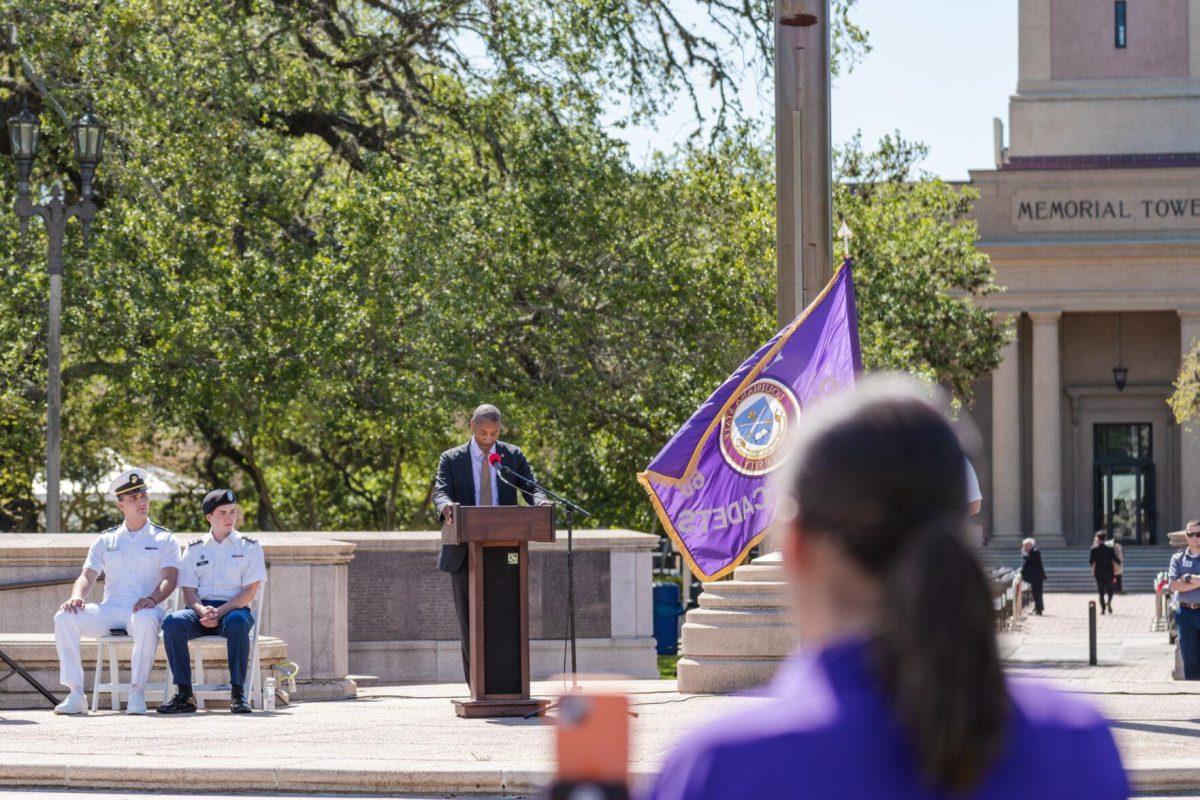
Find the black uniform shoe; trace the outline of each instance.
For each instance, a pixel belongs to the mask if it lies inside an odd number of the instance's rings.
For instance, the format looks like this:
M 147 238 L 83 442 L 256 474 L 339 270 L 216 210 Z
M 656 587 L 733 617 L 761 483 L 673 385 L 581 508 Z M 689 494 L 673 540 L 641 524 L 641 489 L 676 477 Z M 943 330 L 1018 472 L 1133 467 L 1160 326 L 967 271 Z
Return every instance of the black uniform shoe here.
M 252 713 L 252 708 L 246 698 L 244 691 L 234 690 L 231 694 L 230 712 L 234 714 L 248 714 Z
M 159 714 L 176 714 L 195 713 L 197 709 L 196 701 L 194 695 L 189 692 L 177 692 L 170 702 L 160 706 L 156 709 Z

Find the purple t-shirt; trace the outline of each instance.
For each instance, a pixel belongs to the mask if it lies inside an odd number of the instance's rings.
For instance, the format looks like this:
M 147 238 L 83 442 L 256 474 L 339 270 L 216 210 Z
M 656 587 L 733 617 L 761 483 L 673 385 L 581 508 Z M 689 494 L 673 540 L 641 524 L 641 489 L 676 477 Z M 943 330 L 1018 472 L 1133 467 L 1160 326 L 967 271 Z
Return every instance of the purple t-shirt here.
M 866 665 L 866 647 L 860 640 L 834 645 L 813 656 L 796 655 L 784 664 L 771 686 L 769 703 L 724 719 L 687 738 L 669 757 L 662 771 L 643 796 L 649 800 L 761 800 L 783 798 L 886 798 L 890 800 L 923 800 L 942 797 L 923 785 L 899 724 Z M 1090 800 L 1124 800 L 1130 791 L 1116 746 L 1104 719 L 1089 706 L 1049 688 L 1011 680 L 1008 689 L 1014 705 L 1008 747 L 973 798 L 1040 800 L 1080 797 Z

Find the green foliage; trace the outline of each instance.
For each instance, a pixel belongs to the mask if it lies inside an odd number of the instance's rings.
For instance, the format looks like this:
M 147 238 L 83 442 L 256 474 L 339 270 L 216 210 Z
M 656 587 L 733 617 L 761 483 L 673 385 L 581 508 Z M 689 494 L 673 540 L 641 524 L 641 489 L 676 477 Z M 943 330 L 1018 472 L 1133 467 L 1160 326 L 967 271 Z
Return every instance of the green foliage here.
M 835 206 L 853 230 L 856 287 L 860 310 L 860 334 L 865 368 L 872 370 L 902 370 L 920 374 L 951 389 L 958 401 L 970 401 L 972 381 L 997 367 L 1000 349 L 1012 335 L 1007 327 L 994 324 L 991 313 L 972 301 L 998 290 L 988 256 L 975 248 L 977 225 L 966 217 L 976 196 L 973 189 L 956 187 L 916 172 L 927 149 L 894 136 L 886 137 L 874 152 L 865 153 L 857 136 L 840 153 Z
M 628 116 L 651 115 L 700 79 L 735 85 L 722 49 L 703 32 L 722 25 L 678 22 L 667 3 L 615 0 L 552 4 L 523 0 L 325 3 L 314 0 L 127 0 L 121 3 L 0 0 L 0 12 L 20 9 L 19 45 L 2 56 L 12 68 L 0 84 L 5 114 L 26 98 L 42 118 L 45 143 L 33 181 L 74 174 L 63 125 L 90 98 L 114 127 L 98 178 L 101 207 L 88 253 L 69 235 L 64 320 L 64 477 L 90 481 L 122 456 L 172 469 L 187 478 L 186 493 L 154 511 L 161 522 L 180 530 L 199 528 L 198 497 L 208 485 L 232 485 L 244 500 L 250 529 L 387 529 L 429 526 L 432 473 L 440 450 L 465 441 L 465 415 L 477 402 L 492 401 L 506 411 L 507 438 L 527 448 L 538 472 L 596 513 L 595 523 L 647 527 L 651 514 L 633 478 L 695 406 L 774 329 L 774 198 L 772 153 L 755 129 L 739 124 L 734 100 L 715 109 L 711 137 L 637 170 L 602 124 L 614 93 L 628 98 Z M 967 200 L 942 185 L 907 187 L 894 169 L 876 190 L 838 199 L 857 230 L 867 354 L 874 364 L 912 363 L 958 387 L 995 361 L 978 321 L 959 294 L 986 290 L 992 277 L 960 219 Z M 0 528 L 31 529 L 37 508 L 29 489 L 41 466 L 45 370 L 44 235 L 37 224 L 21 246 L 12 214 L 0 218 Z M 692 0 L 693 10 L 755 37 L 764 64 L 771 4 Z M 839 1 L 839 51 L 847 64 L 866 44 L 848 20 Z M 101 524 L 105 508 L 72 510 L 87 528 Z M 884 306 L 893 296 L 913 305 L 897 318 Z M 2 170 L 0 188 L 12 197 L 13 171 Z
M 660 674 L 660 678 L 666 680 L 675 680 L 677 677 L 677 665 L 680 655 L 659 655 L 657 658 L 658 669 Z
M 1179 424 L 1195 425 L 1200 413 L 1200 343 L 1196 343 L 1184 356 L 1179 373 L 1174 383 L 1174 391 L 1168 400 L 1168 404 Z

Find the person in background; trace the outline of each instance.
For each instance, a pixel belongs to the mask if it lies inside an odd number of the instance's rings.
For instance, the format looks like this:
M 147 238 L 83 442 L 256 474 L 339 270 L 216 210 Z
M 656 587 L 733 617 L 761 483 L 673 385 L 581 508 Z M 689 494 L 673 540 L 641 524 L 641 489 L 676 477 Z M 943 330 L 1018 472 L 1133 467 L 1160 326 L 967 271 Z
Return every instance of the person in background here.
M 1114 589 L 1117 594 L 1123 594 L 1123 585 L 1122 581 L 1123 567 L 1123 547 L 1115 538 L 1108 543 L 1113 550 L 1116 556 L 1116 560 L 1114 566 Z
M 982 493 L 977 475 L 969 459 L 965 459 L 965 466 L 967 509 L 968 516 L 974 516 L 978 514 L 981 509 L 982 503 Z
M 529 506 L 545 504 L 549 501 L 537 486 L 533 470 L 521 448 L 499 440 L 502 422 L 500 410 L 491 404 L 481 404 L 473 411 L 470 422 L 471 438 L 467 443 L 441 453 L 436 474 L 433 499 L 437 514 L 444 524 L 452 522 L 454 505 L 495 506 L 514 506 L 518 504 L 518 488 Z M 462 663 L 466 682 L 470 685 L 469 570 L 468 547 L 462 544 L 442 544 L 437 561 L 437 569 L 450 574 L 455 611 L 459 626 Z M 493 466 L 490 460 L 491 455 L 500 455 L 500 466 L 507 469 L 519 483 L 515 484 L 509 478 L 499 479 L 500 468 Z
M 1178 593 L 1178 609 L 1176 618 L 1179 644 L 1186 680 L 1200 680 L 1200 520 L 1190 520 L 1186 526 L 1186 548 L 1172 556 L 1168 572 L 1168 589 Z
M 1121 562 L 1115 550 L 1106 544 L 1106 532 L 1100 529 L 1095 535 L 1094 543 L 1089 553 L 1089 562 L 1096 582 L 1102 616 L 1106 613 L 1113 613 L 1112 600 L 1115 584 L 1115 566 Z
M 150 500 L 148 492 L 149 472 L 133 468 L 118 475 L 108 488 L 124 518 L 123 524 L 104 532 L 93 542 L 68 600 L 61 605 L 54 618 L 55 639 L 60 662 L 60 680 L 70 693 L 54 710 L 55 714 L 78 715 L 88 714 L 80 649 L 81 636 L 98 637 L 120 629 L 133 639 L 130 667 L 131 687 L 125 713 L 139 716 L 147 713 L 144 690 L 153 666 L 161 624 L 166 612 L 161 604 L 173 594 L 181 567 L 180 549 L 171 532 L 149 520 Z M 101 574 L 104 578 L 104 596 L 99 604 L 86 602 Z
M 909 379 L 868 377 L 834 403 L 817 404 L 807 415 L 778 490 L 785 573 L 802 636 L 802 650 L 782 666 L 770 688 L 772 700 L 699 730 L 675 749 L 645 794 L 651 800 L 760 800 L 764 798 L 878 798 L 920 800 L 949 797 L 1037 800 L 1067 797 L 1112 800 L 1128 797 L 1129 788 L 1114 740 L 1103 718 L 1085 703 L 1046 687 L 1006 679 L 999 659 L 989 585 L 966 539 L 967 508 L 962 448 L 946 416 L 948 408 Z
M 1034 614 L 1041 616 L 1044 610 L 1043 589 L 1046 576 L 1040 552 L 1033 538 L 1025 538 L 1022 543 L 1022 549 L 1023 561 L 1021 569 L 1021 579 L 1030 586 L 1035 606 Z
M 235 530 L 238 512 L 236 495 L 229 488 L 209 491 L 200 507 L 210 527 L 210 534 L 187 545 L 178 582 L 183 598 L 183 607 L 168 616 L 162 624 L 164 646 L 177 690 L 172 700 L 156 709 L 161 714 L 195 713 L 197 705 L 193 692 L 189 640 L 207 636 L 219 636 L 226 639 L 231 688 L 230 709 L 233 714 L 252 713 L 246 682 L 250 658 L 259 656 L 250 652 L 250 634 L 255 621 L 250 607 L 267 576 L 264 552 L 258 541 Z

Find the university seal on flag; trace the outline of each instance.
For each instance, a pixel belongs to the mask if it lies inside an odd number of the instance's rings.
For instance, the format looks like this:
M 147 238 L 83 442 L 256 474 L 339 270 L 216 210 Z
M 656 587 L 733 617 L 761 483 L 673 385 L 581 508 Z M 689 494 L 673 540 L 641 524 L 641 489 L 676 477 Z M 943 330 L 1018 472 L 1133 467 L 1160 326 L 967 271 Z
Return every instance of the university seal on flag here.
M 769 473 L 780 465 L 788 451 L 785 447 L 795 430 L 799 415 L 799 404 L 791 388 L 776 379 L 764 378 L 754 382 L 736 399 L 722 419 L 720 435 L 720 448 L 725 461 L 739 473 L 749 476 L 761 476 Z

